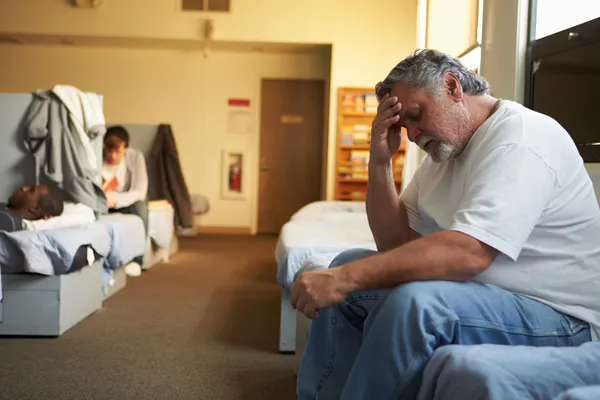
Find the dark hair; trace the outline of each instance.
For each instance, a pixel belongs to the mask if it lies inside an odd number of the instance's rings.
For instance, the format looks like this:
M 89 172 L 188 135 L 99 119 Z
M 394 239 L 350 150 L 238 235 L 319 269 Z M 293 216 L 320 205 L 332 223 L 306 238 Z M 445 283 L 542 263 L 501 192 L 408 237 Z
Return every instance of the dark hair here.
M 122 126 L 113 126 L 108 128 L 105 134 L 104 139 L 104 146 L 110 148 L 114 148 L 118 147 L 121 142 L 125 143 L 125 147 L 129 147 L 129 141 L 130 139 L 128 131 Z M 114 140 L 118 138 L 120 140 Z
M 64 209 L 64 201 L 60 195 L 55 191 L 48 191 L 50 192 L 40 195 L 39 200 L 39 204 L 41 211 L 42 217 L 55 217 L 61 215 Z

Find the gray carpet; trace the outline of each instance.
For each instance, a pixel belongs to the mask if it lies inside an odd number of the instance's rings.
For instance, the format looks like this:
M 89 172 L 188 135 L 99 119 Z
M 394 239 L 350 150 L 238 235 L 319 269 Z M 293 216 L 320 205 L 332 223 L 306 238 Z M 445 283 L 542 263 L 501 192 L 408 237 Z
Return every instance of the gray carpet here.
M 293 356 L 277 354 L 279 322 L 279 288 L 275 282 L 274 237 L 245 237 L 203 236 L 180 241 L 181 251 L 173 257 L 170 264 L 160 265 L 146 272 L 140 278 L 129 278 L 127 288 L 107 301 L 103 309 L 86 319 L 59 338 L 49 339 L 0 339 L 0 399 L 24 400 L 31 399 L 137 399 L 295 399 L 295 381 Z

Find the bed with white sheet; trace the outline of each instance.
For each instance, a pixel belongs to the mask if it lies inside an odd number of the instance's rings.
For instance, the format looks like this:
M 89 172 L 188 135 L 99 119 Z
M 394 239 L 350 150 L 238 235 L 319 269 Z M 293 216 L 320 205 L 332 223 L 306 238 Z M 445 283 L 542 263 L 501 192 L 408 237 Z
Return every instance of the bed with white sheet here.
M 146 270 L 151 268 L 161 262 L 168 262 L 171 255 L 178 251 L 178 239 L 175 230 L 175 211 L 171 204 L 165 200 L 149 201 L 148 228 L 148 236 L 144 258 L 143 269 Z
M 276 246 L 275 257 L 278 265 L 277 280 L 282 287 L 279 351 L 284 352 L 294 352 L 296 348 L 296 314 L 289 301 L 289 290 L 295 278 L 301 271 L 326 268 L 337 254 L 347 249 L 356 248 L 377 249 L 368 222 L 364 202 L 319 201 L 307 205 L 294 214 L 282 228 Z
M 131 215 L 116 213 L 104 215 L 100 215 L 96 224 L 104 227 L 107 231 L 109 236 L 110 244 L 108 253 L 104 256 L 103 291 L 107 299 L 124 288 L 126 284 L 126 276 L 123 266 L 130 262 L 137 257 L 142 256 L 146 250 L 145 231 L 142 219 L 135 215 Z
M 61 216 L 48 220 L 48 225 L 16 232 L 0 232 L 0 265 L 3 280 L 2 319 L 0 326 L 0 335 L 58 336 L 75 324 L 101 307 L 103 301 L 121 289 L 124 284 L 120 276 L 121 266 L 136 257 L 144 254 L 146 246 L 143 221 L 135 215 L 110 214 L 101 216 L 90 224 L 73 224 L 72 220 L 63 220 Z
M 2 284 L 2 317 L 0 323 L 0 335 L 57 336 L 100 308 L 103 300 L 102 283 L 103 259 L 109 254 L 111 245 L 108 229 L 103 224 L 94 224 L 84 227 L 70 227 L 41 230 L 27 230 L 16 232 L 0 232 L 0 264 Z

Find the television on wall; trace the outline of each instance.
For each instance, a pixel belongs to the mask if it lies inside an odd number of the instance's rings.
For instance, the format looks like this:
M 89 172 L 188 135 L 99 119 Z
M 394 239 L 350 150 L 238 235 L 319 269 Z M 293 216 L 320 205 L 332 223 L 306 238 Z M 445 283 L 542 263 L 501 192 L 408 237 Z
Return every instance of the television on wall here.
M 586 163 L 600 163 L 600 18 L 588 22 L 554 34 L 532 42 L 529 48 L 529 61 L 525 103 L 527 107 L 553 117 L 569 132 Z

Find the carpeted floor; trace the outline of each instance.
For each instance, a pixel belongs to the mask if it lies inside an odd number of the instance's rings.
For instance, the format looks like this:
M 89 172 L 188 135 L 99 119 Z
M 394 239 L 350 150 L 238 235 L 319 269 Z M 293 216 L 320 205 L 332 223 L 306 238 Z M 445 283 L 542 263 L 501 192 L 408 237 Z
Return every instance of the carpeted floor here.
M 249 400 L 272 399 L 283 400 L 295 398 L 294 356 L 278 354 L 279 308 L 279 288 L 275 282 L 274 237 L 246 237 L 203 236 L 192 239 L 181 239 L 179 253 L 173 257 L 170 264 L 160 265 L 146 272 L 140 278 L 129 278 L 127 288 L 107 301 L 103 308 L 57 339 L 0 339 L 0 399 L 22 400 L 35 399 L 69 400 L 74 399 L 146 400 L 155 399 L 240 399 Z

